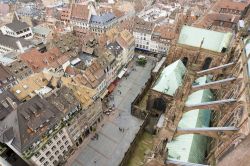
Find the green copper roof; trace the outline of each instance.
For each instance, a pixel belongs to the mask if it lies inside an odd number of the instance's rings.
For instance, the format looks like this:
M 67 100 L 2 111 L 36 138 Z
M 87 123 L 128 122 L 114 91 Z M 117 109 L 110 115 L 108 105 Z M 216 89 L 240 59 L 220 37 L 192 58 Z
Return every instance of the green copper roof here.
M 185 135 L 182 135 L 177 137 L 171 142 L 167 144 L 168 150 L 168 157 L 174 159 L 186 162 L 199 163 L 203 163 L 204 161 L 205 153 L 207 146 L 207 137 L 200 135 L 189 134 Z M 178 125 L 179 128 L 191 128 L 209 126 L 210 118 L 210 110 L 200 110 L 196 109 L 198 110 L 193 110 L 188 112 L 184 114 L 181 120 Z M 188 97 L 187 104 L 196 104 L 213 100 L 213 96 L 210 90 L 206 89 L 207 90 L 200 90 L 193 93 Z M 207 77 L 202 77 L 196 80 L 196 82 L 200 84 L 204 84 L 207 80 L 208 81 Z
M 204 37 L 204 41 L 202 47 L 202 48 L 213 51 L 217 52 L 221 52 L 223 48 L 227 48 L 230 42 L 232 37 L 232 33 L 226 33 L 214 31 L 188 26 L 183 26 L 181 30 L 180 35 L 178 41 L 178 43 L 195 47 L 200 47 L 201 43 Z
M 182 78 L 186 71 L 186 69 L 181 60 L 179 60 L 169 65 L 163 69 L 160 76 L 152 89 L 169 95 L 173 96 L 173 95 L 178 87 L 182 85 Z

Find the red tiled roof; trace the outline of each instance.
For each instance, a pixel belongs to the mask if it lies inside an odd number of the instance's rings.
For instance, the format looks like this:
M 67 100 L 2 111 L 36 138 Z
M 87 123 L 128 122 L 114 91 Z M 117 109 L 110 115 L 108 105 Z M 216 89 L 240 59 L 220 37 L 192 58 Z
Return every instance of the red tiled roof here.
M 215 11 L 220 12 L 218 11 L 222 8 L 225 8 L 237 10 L 243 11 L 245 8 L 249 3 L 250 2 L 236 2 L 232 0 L 220 0 L 218 1 L 217 1 L 213 7 L 213 9 L 211 10 Z
M 86 80 L 89 84 L 90 86 L 91 84 L 91 88 L 95 88 L 100 84 L 103 79 L 102 79 L 104 75 L 104 72 L 101 65 L 100 64 L 96 59 L 85 71 L 83 75 L 85 76 Z
M 219 13 L 210 13 L 206 15 L 202 18 L 198 20 L 200 21 L 196 21 L 193 25 L 200 28 L 207 28 L 211 26 L 214 22 L 215 21 L 220 21 L 236 23 L 239 21 L 240 17 L 240 16 L 233 15 L 229 14 Z
M 166 25 L 162 25 L 160 26 L 156 26 L 154 30 L 154 32 L 159 33 L 161 38 L 170 40 L 175 38 L 175 27 L 173 26 Z
M 74 4 L 72 5 L 71 14 L 71 18 L 81 19 L 88 20 L 89 14 L 89 10 L 87 5 L 78 4 Z
M 54 60 L 56 61 L 53 61 L 50 65 L 49 63 L 49 67 L 57 68 L 58 67 L 62 65 L 68 61 L 69 59 L 70 58 L 66 55 L 63 55 L 58 58 Z
M 29 67 L 35 72 L 39 72 L 45 68 L 48 67 L 52 67 L 56 68 L 58 67 L 67 61 L 70 58 L 67 56 L 62 54 L 58 48 L 53 48 L 44 53 L 42 53 L 35 49 L 33 49 L 20 55 L 20 59 L 21 59 L 26 62 Z
M 115 8 L 112 9 L 114 14 L 116 17 L 120 17 L 124 16 L 124 12 L 121 11 Z
M 128 43 L 121 37 L 119 36 L 116 40 L 121 47 L 123 48 L 127 48 L 128 47 Z

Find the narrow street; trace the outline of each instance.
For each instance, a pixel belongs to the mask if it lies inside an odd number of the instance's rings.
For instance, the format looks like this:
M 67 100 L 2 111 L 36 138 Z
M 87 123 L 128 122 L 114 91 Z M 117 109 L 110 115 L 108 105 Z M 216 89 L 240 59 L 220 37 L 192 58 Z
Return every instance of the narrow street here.
M 70 166 L 117 166 L 122 160 L 124 156 L 140 127 L 143 121 L 134 117 L 130 114 L 131 104 L 135 98 L 139 93 L 146 82 L 150 76 L 150 72 L 153 67 L 152 59 L 148 59 L 148 62 L 145 67 L 135 66 L 135 71 L 132 71 L 127 78 L 123 77 L 119 82 L 116 88 L 111 95 L 114 99 L 114 101 L 110 101 L 115 104 L 115 111 L 110 115 L 105 115 L 104 119 L 99 126 L 97 130 L 98 135 L 98 139 L 92 140 L 90 138 L 86 139 L 82 145 L 76 151 L 71 157 L 68 161 L 67 165 Z

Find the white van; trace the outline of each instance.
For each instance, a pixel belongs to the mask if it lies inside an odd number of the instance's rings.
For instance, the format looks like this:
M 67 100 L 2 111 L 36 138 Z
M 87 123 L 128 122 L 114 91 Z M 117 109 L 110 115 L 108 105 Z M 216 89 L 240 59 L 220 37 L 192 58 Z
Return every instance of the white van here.
M 141 59 L 146 59 L 146 57 L 142 55 L 139 55 L 138 58 Z

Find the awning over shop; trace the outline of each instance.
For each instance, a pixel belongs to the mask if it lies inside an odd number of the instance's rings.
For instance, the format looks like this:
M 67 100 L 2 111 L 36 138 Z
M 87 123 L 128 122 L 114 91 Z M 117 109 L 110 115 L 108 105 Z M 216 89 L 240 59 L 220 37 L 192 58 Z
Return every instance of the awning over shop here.
M 118 75 L 118 78 L 122 78 L 125 73 L 126 73 L 127 69 L 128 68 L 123 68 Z
M 112 93 L 116 86 L 114 83 L 111 83 L 108 88 L 108 92 L 111 93 Z
M 105 90 L 100 96 L 101 100 L 102 99 L 108 94 L 108 90 Z

